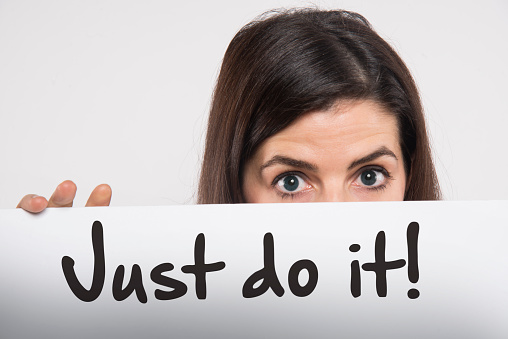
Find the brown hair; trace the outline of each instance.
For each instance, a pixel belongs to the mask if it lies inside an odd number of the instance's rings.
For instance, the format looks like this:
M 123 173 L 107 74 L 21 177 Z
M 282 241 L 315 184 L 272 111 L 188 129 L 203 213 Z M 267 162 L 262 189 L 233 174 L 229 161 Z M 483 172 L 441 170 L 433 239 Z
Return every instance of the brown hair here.
M 432 160 L 422 107 L 415 83 L 409 71 L 399 56 L 371 27 L 368 21 L 359 14 L 346 11 L 326 11 L 306 9 L 286 11 L 265 16 L 262 20 L 252 22 L 241 29 L 232 40 L 225 54 L 213 97 L 208 124 L 205 149 L 198 191 L 198 203 L 242 203 L 242 168 L 263 141 L 288 126 L 299 117 L 308 112 L 330 108 L 339 99 L 357 100 L 370 99 L 380 104 L 396 117 L 408 181 L 405 200 L 440 200 L 440 190 Z

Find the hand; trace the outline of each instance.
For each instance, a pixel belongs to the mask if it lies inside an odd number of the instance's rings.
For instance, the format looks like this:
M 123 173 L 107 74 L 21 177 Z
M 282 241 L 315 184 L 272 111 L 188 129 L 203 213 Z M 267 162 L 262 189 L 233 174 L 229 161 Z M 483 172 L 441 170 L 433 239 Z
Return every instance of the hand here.
M 39 213 L 48 207 L 71 207 L 73 204 L 73 200 L 75 196 L 77 188 L 73 181 L 67 180 L 57 186 L 57 187 L 48 202 L 44 197 L 33 194 L 28 194 L 22 198 L 17 207 L 32 213 Z M 85 206 L 109 206 L 112 194 L 112 191 L 109 185 L 105 184 L 101 184 L 93 190 Z

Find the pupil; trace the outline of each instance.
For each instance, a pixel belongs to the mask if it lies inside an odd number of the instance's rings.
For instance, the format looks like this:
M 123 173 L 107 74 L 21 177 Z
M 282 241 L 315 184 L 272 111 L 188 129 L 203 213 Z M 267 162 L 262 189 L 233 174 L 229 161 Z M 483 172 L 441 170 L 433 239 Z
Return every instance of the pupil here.
M 284 177 L 283 183 L 284 181 L 284 188 L 288 191 L 293 191 L 297 189 L 299 185 L 299 182 L 296 176 L 289 176 L 285 178 Z
M 371 170 L 370 170 L 363 172 L 361 175 L 361 179 L 362 183 L 368 186 L 371 186 L 375 184 L 376 182 L 376 175 L 375 171 Z

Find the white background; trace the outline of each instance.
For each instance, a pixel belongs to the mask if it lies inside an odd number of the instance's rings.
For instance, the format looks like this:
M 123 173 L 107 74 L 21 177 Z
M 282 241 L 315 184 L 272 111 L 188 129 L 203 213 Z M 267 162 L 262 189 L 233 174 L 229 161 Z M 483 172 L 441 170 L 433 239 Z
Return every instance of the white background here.
M 75 205 L 83 205 L 94 186 L 106 182 L 113 187 L 113 206 L 182 204 L 194 202 L 208 108 L 214 84 L 223 54 L 230 40 L 240 28 L 258 15 L 272 8 L 317 5 L 322 8 L 339 8 L 357 11 L 366 17 L 380 34 L 396 48 L 411 70 L 420 88 L 430 129 L 438 173 L 446 200 L 506 199 L 508 188 L 506 146 L 508 75 L 508 3 L 501 1 L 418 1 L 317 1 L 313 2 L 264 0 L 252 1 L 18 1 L 0 0 L 0 208 L 13 208 L 24 194 L 33 193 L 49 196 L 57 184 L 66 179 L 73 179 L 79 187 Z

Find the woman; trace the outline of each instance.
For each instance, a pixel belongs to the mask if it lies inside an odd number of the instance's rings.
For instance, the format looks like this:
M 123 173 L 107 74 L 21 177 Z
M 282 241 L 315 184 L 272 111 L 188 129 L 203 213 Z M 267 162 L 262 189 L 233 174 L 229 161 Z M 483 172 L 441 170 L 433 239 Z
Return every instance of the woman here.
M 428 200 L 440 199 L 440 191 L 431 157 L 423 112 L 416 86 L 405 64 L 390 46 L 373 31 L 366 19 L 355 13 L 344 11 L 325 11 L 305 9 L 267 15 L 264 19 L 247 24 L 232 40 L 225 55 L 214 94 L 208 125 L 207 136 L 198 194 L 198 203 L 226 203 L 304 201 Z M 71 181 L 60 184 L 48 202 L 43 197 L 25 196 L 18 206 L 32 212 L 55 206 L 71 206 L 76 188 Z M 92 193 L 86 206 L 108 206 L 112 190 L 106 185 L 100 185 Z

